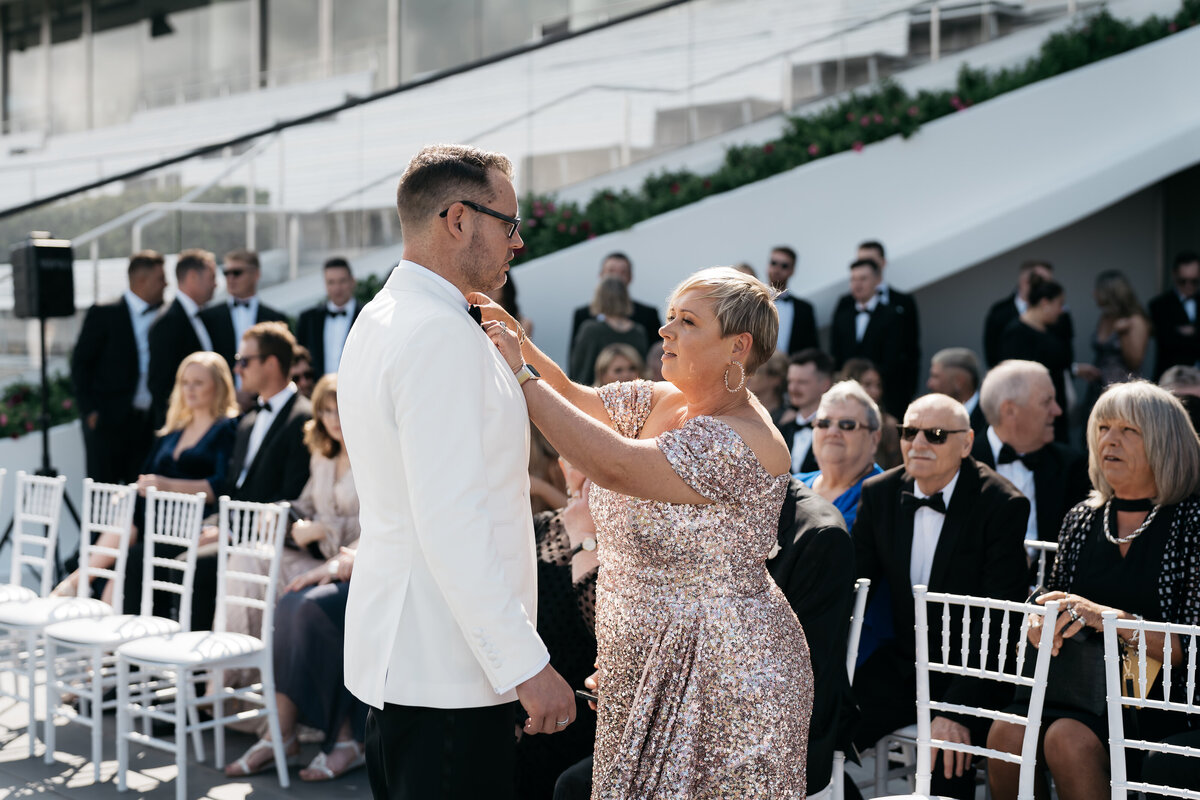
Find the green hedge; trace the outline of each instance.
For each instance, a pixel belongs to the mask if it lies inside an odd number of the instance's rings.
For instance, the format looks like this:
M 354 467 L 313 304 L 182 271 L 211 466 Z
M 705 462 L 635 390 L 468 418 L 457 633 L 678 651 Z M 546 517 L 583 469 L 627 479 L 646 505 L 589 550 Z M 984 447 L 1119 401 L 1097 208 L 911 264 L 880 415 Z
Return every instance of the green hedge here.
M 791 117 L 783 136 L 766 144 L 729 147 L 722 166 L 705 176 L 686 170 L 660 173 L 647 178 L 638 190 L 600 190 L 585 204 L 557 201 L 553 195 L 528 195 L 521 206 L 526 218 L 520 233 L 526 244 L 516 262 L 540 257 L 606 233 L 623 230 L 653 216 L 786 171 L 833 154 L 853 150 L 898 135 L 909 138 L 922 124 L 963 110 L 993 97 L 1145 45 L 1197 24 L 1200 19 L 1200 0 L 1186 0 L 1172 19 L 1151 17 L 1138 25 L 1114 18 L 1106 9 L 1083 19 L 1068 29 L 1050 36 L 1042 45 L 1038 54 L 1019 67 L 992 72 L 963 66 L 953 90 L 910 94 L 892 81 L 885 81 L 872 91 L 854 94 L 815 115 Z

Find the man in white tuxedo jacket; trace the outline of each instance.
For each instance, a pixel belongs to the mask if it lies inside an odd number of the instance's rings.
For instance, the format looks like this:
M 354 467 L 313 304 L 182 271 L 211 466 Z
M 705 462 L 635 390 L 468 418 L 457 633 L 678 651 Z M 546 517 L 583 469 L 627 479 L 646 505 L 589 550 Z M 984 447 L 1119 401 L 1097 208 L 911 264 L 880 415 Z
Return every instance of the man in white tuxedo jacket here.
M 536 631 L 536 567 L 527 470 L 529 442 L 527 408 L 516 377 L 469 311 L 465 294 L 499 288 L 520 238 L 516 231 L 518 208 L 508 158 L 464 146 L 429 146 L 416 155 L 401 179 L 397 197 L 404 238 L 404 258 L 378 295 L 362 311 L 347 340 L 339 371 L 339 411 L 360 501 L 361 539 L 346 610 L 345 681 L 350 691 L 370 706 L 365 743 L 374 798 L 511 798 L 516 716 L 512 701 L 519 700 L 529 714 L 525 734 L 560 732 L 574 719 L 573 691 L 549 665 L 548 653 Z

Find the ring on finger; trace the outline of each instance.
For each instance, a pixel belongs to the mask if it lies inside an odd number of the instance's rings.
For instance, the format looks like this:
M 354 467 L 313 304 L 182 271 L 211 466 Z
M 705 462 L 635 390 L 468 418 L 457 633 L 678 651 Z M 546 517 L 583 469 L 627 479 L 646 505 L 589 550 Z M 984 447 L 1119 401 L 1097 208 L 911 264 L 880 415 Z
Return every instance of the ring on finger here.
M 498 324 L 501 329 L 503 330 L 507 330 L 507 326 L 505 322 L 501 321 Z
M 1077 622 L 1083 625 L 1083 619 L 1074 606 L 1068 607 L 1068 615 L 1072 622 Z
M 569 722 L 569 718 L 565 720 L 556 720 L 555 725 L 561 727 L 565 727 Z

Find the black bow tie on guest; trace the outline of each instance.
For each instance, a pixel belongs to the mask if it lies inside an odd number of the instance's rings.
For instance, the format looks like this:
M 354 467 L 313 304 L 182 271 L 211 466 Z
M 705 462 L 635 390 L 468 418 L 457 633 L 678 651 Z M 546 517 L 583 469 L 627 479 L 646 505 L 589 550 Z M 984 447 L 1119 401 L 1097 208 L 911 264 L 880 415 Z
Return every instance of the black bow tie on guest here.
M 942 493 L 938 492 L 923 498 L 917 496 L 913 493 L 905 491 L 901 493 L 901 501 L 902 507 L 916 511 L 921 507 L 927 507 L 942 514 L 946 514 L 946 507 L 944 502 Z
M 272 409 L 270 403 L 259 400 L 256 404 L 256 410 L 262 412 L 262 411 L 271 412 Z
M 327 308 L 325 312 L 326 317 L 343 317 L 347 316 L 347 310 L 343 308 L 343 309 L 334 310 Z
M 467 311 L 469 315 L 477 324 L 482 325 L 482 313 L 480 307 L 472 304 L 468 306 Z
M 249 309 L 252 303 L 248 300 L 238 300 L 234 299 L 232 304 L 234 308 L 243 307 Z
M 796 430 L 811 429 L 814 427 L 812 421 L 804 422 L 797 420 L 796 425 Z
M 1034 471 L 1040 464 L 1042 460 L 1042 451 L 1040 450 L 1024 454 L 1019 454 L 1009 444 L 1003 444 L 999 453 L 997 461 L 999 465 L 1011 463 L 1018 460 L 1022 462 L 1030 471 Z
M 148 305 L 141 313 L 143 315 L 154 313 L 160 310 L 163 304 L 161 300 L 159 303 L 155 304 Z

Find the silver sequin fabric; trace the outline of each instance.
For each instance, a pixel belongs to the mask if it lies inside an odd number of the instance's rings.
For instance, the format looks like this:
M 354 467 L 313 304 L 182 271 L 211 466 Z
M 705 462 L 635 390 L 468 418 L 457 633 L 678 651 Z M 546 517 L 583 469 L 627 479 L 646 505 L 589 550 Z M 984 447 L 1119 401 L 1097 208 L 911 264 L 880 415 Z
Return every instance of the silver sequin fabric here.
M 679 476 L 711 504 L 681 505 L 645 500 L 594 487 L 590 497 L 600 557 L 596 624 L 600 689 L 592 800 L 788 800 L 805 797 L 806 751 L 813 696 L 813 677 L 803 629 L 764 565 L 774 543 L 788 475 L 771 477 L 736 431 L 717 419 L 700 416 L 658 436 L 657 444 Z M 640 381 L 603 387 L 599 392 L 618 432 L 636 439 L 649 412 L 652 383 Z

